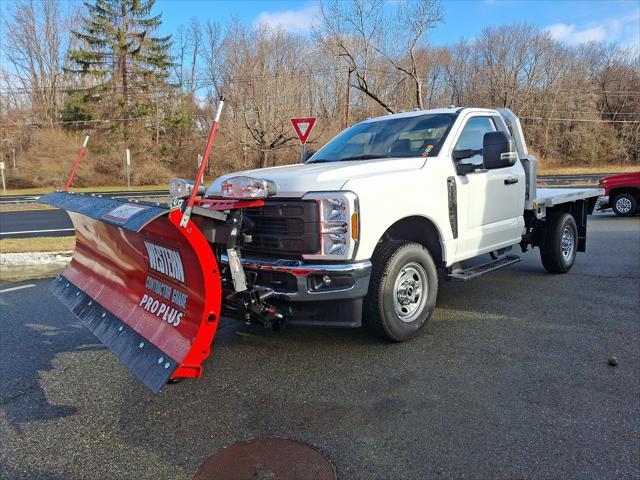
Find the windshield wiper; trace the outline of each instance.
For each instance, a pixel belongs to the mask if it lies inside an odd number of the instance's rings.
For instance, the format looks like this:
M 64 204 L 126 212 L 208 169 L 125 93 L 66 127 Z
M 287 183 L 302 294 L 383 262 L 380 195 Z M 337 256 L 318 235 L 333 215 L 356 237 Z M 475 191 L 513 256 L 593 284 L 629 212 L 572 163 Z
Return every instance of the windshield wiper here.
M 372 159 L 389 158 L 389 155 L 369 154 L 365 154 L 363 155 L 362 155 L 347 157 L 342 158 L 338 161 L 348 161 L 367 160 Z
M 322 163 L 328 163 L 336 161 L 337 160 L 323 159 L 318 159 L 316 160 L 304 162 L 307 164 Z

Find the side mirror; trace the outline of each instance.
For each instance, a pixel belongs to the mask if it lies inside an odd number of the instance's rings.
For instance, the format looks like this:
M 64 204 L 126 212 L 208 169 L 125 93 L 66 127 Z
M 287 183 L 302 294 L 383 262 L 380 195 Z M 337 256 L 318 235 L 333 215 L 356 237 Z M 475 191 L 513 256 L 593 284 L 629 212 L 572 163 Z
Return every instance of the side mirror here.
M 483 139 L 483 158 L 484 168 L 489 169 L 494 169 L 505 168 L 514 165 L 518 157 L 516 153 L 513 138 L 504 132 L 500 131 L 485 133 Z
M 316 152 L 316 150 L 305 148 L 304 154 L 302 159 L 302 163 L 304 163 L 308 161 Z

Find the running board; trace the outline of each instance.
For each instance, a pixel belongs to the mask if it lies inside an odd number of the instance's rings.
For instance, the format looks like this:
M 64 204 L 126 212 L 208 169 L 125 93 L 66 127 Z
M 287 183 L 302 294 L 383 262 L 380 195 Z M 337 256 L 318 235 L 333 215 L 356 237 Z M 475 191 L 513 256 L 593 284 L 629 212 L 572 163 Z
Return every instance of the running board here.
M 521 261 L 521 257 L 514 255 L 507 255 L 505 256 L 484 264 L 480 265 L 464 270 L 459 270 L 449 273 L 446 277 L 447 280 L 454 281 L 467 281 L 478 277 L 485 274 L 516 263 Z

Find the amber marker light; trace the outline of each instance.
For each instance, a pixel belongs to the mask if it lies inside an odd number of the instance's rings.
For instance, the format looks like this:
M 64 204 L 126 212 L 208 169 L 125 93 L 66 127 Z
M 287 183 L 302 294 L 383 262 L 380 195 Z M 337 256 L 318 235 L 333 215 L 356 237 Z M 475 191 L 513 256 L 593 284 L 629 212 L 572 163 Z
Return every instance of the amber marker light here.
M 358 240 L 359 231 L 358 230 L 358 213 L 354 212 L 351 217 L 351 235 L 353 240 Z

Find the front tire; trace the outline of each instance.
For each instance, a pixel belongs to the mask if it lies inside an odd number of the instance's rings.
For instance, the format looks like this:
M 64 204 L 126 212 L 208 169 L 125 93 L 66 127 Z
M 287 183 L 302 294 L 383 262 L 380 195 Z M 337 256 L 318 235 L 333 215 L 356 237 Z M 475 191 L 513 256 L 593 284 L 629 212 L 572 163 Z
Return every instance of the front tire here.
M 634 215 L 637 209 L 637 202 L 635 198 L 631 195 L 627 193 L 623 193 L 615 196 L 611 203 L 612 209 L 617 216 L 626 217 Z
M 435 307 L 438 285 L 437 270 L 429 251 L 422 245 L 414 242 L 394 240 L 382 243 L 375 250 L 372 260 L 373 266 L 368 293 L 364 301 L 365 326 L 378 335 L 396 342 L 406 341 L 416 336 L 423 330 Z
M 574 219 L 570 214 L 564 213 L 554 214 L 547 218 L 543 233 L 542 242 L 540 246 L 541 259 L 544 267 L 549 273 L 567 273 L 573 265 L 576 257 L 578 237 L 576 224 Z

